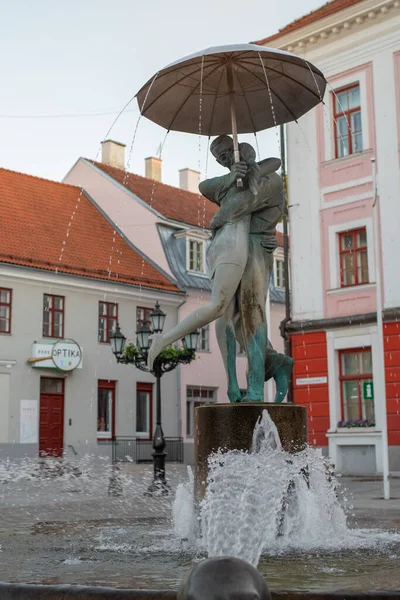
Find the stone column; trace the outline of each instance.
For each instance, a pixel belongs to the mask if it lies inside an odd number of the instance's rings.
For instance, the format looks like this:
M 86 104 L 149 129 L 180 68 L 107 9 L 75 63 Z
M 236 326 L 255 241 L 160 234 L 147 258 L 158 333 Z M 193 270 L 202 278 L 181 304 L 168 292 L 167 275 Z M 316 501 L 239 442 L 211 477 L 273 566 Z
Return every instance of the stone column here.
M 208 404 L 195 409 L 195 428 L 194 443 L 195 465 L 195 486 L 197 500 L 201 500 L 205 493 L 208 469 L 207 460 L 209 455 L 219 449 L 234 450 L 249 450 L 251 445 L 254 427 L 263 410 L 267 410 L 277 428 L 281 441 L 284 450 L 293 453 L 304 449 L 307 443 L 307 413 L 306 408 L 292 404 L 253 403 Z

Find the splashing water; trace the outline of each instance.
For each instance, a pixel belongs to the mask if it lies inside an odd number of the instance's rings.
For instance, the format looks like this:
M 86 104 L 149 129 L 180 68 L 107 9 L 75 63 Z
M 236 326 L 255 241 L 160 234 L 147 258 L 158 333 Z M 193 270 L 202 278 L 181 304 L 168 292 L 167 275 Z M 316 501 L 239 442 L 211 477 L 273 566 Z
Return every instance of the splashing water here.
M 240 557 L 257 566 L 263 550 L 327 548 L 336 548 L 349 538 L 345 514 L 339 503 L 336 492 L 336 483 L 320 450 L 309 448 L 296 454 L 290 454 L 283 450 L 277 430 L 267 411 L 263 410 L 263 416 L 255 426 L 251 451 L 219 451 L 210 456 L 208 482 L 206 495 L 200 506 L 201 544 L 205 546 L 208 556 L 218 556 L 227 555 Z M 194 483 L 189 482 L 185 488 L 181 485 L 178 489 L 174 508 L 176 532 L 189 538 L 191 529 L 189 512 L 182 507 L 189 499 L 193 504 L 193 496 L 188 497 Z

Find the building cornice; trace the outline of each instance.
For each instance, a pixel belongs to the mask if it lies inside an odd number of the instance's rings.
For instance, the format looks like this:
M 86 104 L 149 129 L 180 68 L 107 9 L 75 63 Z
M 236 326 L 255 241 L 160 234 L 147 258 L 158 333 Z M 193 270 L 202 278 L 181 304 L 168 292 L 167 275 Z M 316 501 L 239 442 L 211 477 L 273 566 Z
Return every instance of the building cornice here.
M 366 0 L 361 5 L 357 4 L 327 17 L 324 17 L 301 28 L 283 35 L 271 41 L 271 46 L 290 52 L 301 53 L 329 43 L 334 39 L 348 35 L 356 31 L 367 28 L 371 24 L 391 18 L 394 12 L 400 15 L 400 0 Z
M 289 333 L 301 333 L 305 331 L 328 330 L 372 324 L 377 323 L 377 316 L 375 312 L 370 313 L 331 318 L 319 319 L 313 319 L 300 321 L 292 321 L 288 323 L 286 327 Z M 386 322 L 396 321 L 400 319 L 400 307 L 385 309 L 383 311 L 383 321 Z

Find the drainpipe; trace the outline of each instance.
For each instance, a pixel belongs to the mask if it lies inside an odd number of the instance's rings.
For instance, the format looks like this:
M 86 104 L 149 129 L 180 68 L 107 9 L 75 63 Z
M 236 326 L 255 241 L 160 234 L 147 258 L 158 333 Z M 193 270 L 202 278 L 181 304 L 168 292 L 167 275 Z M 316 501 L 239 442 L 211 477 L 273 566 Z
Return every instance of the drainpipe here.
M 182 400 L 181 395 L 182 391 L 181 380 L 182 375 L 181 368 L 179 364 L 176 370 L 177 374 L 177 437 L 183 437 L 182 426 Z M 180 310 L 182 306 L 186 303 L 187 299 L 187 294 L 184 300 L 178 305 L 177 310 L 177 314 L 178 324 L 180 321 Z
M 376 168 L 376 158 L 371 158 L 372 167 L 373 189 L 373 219 L 374 241 L 375 265 L 376 293 L 377 329 L 378 349 L 378 355 L 380 378 L 380 382 L 377 391 L 377 408 L 379 407 L 381 427 L 382 427 L 382 455 L 383 485 L 384 499 L 389 501 L 390 497 L 389 462 L 387 421 L 387 410 L 386 391 L 385 372 L 384 349 L 383 318 L 382 290 L 381 265 L 379 230 L 379 204 L 377 191 Z
M 285 318 L 280 325 L 280 333 L 284 340 L 284 351 L 286 355 L 291 356 L 291 342 L 287 327 L 291 320 L 291 303 L 289 283 L 289 250 L 288 227 L 289 216 L 288 213 L 288 191 L 286 183 L 286 161 L 285 130 L 284 125 L 280 125 L 280 141 L 281 163 L 281 174 L 284 186 L 284 201 L 283 224 L 284 250 L 284 268 L 285 290 Z M 287 403 L 293 403 L 293 384 L 291 376 L 288 390 L 287 399 Z

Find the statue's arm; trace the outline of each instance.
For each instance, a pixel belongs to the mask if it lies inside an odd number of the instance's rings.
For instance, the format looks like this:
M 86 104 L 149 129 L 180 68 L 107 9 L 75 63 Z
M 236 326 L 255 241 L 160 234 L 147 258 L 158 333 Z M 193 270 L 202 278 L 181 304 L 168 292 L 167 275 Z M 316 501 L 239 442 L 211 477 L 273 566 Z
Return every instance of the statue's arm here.
M 275 197 L 275 194 L 281 190 L 283 185 L 282 180 L 277 174 L 272 175 L 261 179 L 259 186 L 259 190 L 257 195 L 253 195 L 249 190 L 244 190 L 227 198 L 223 205 L 213 218 L 210 225 L 211 229 L 217 229 L 228 223 L 234 223 L 242 219 L 246 216 L 268 206 L 271 199 Z
M 254 195 L 250 190 L 244 190 L 226 199 L 223 205 L 214 216 L 210 225 L 211 229 L 217 229 L 228 223 L 234 223 L 239 221 L 248 215 L 258 210 L 266 205 L 268 193 L 268 180 L 264 179 L 261 183 L 258 194 Z
M 213 178 L 200 182 L 199 186 L 199 190 L 201 194 L 211 201 L 219 205 L 223 196 L 224 196 L 230 187 L 232 183 L 230 174 L 227 175 Z

